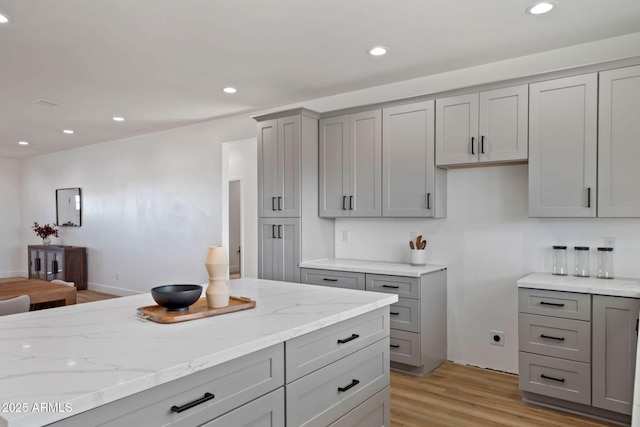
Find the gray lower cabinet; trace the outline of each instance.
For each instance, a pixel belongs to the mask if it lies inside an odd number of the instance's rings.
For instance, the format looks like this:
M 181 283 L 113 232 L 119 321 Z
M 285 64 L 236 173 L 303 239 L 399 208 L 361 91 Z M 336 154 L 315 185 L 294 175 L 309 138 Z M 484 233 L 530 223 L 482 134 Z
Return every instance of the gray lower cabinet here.
M 531 402 L 606 418 L 620 422 L 629 422 L 632 409 L 637 339 L 637 327 L 640 309 L 640 299 L 525 288 L 519 288 L 519 384 L 524 399 Z
M 339 419 L 335 422 L 329 425 L 329 427 L 386 427 L 390 426 L 390 390 L 388 386 L 380 392 L 357 407 L 350 412 Z
M 300 255 L 300 226 L 301 220 L 298 218 L 259 218 L 258 223 L 259 234 L 258 235 L 258 248 L 259 252 L 258 275 L 262 279 L 292 282 L 300 282 L 300 270 L 298 266 Z
M 285 425 L 284 394 L 284 386 L 274 391 L 224 415 L 210 422 L 204 424 L 200 427 L 281 427 Z
M 390 326 L 390 356 L 391 366 L 395 369 L 419 375 L 429 374 L 447 359 L 446 269 L 416 277 L 410 277 L 317 269 L 301 268 L 301 283 L 357 289 L 364 289 L 368 291 L 390 293 L 398 295 L 398 302 L 391 305 L 389 310 Z

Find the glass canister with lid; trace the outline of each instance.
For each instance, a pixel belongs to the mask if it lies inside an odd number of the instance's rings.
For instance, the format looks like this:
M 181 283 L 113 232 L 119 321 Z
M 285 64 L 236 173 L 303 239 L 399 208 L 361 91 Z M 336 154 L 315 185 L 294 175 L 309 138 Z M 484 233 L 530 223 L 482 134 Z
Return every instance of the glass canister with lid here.
M 553 264 L 552 269 L 552 275 L 567 275 L 567 246 L 557 245 L 553 246 L 552 260 Z
M 575 270 L 574 275 L 580 277 L 589 277 L 589 246 L 574 246 L 575 256 Z
M 603 279 L 614 279 L 613 266 L 613 247 L 598 247 L 598 270 L 597 277 Z

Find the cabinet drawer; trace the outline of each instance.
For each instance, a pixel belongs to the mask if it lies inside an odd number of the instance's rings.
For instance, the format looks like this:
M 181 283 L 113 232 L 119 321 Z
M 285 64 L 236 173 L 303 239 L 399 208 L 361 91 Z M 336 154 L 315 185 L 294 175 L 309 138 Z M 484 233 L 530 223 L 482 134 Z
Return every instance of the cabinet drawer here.
M 366 290 L 371 291 L 391 293 L 397 294 L 399 297 L 416 299 L 420 299 L 420 278 L 406 277 L 384 275 L 366 274 Z
M 591 295 L 587 294 L 567 292 L 543 290 L 524 288 L 519 288 L 518 296 L 519 312 L 589 321 L 591 318 Z
M 519 352 L 519 386 L 521 390 L 588 405 L 591 403 L 591 365 L 589 364 L 522 352 Z
M 590 322 L 585 321 L 519 313 L 519 350 L 544 355 L 588 363 L 591 363 L 591 326 Z
M 68 418 L 51 426 L 80 427 L 94 425 L 118 427 L 123 426 L 162 426 L 167 425 L 198 426 L 272 391 L 284 385 L 284 346 L 279 344 L 192 374 Z M 172 411 L 172 406 L 180 407 L 203 398 L 206 392 L 212 394 L 213 398 L 179 413 Z
M 286 382 L 288 383 L 325 366 L 333 362 L 382 339 L 389 335 L 389 320 L 388 309 L 383 308 L 295 338 L 286 342 Z
M 284 387 L 283 387 L 240 407 L 208 423 L 204 424 L 201 427 L 281 427 L 285 425 L 284 404 Z
M 286 426 L 326 426 L 349 412 L 389 385 L 389 339 L 386 338 L 375 343 L 302 378 L 286 386 Z
M 412 332 L 420 332 L 420 300 L 403 298 L 399 298 L 397 303 L 390 305 L 390 328 L 401 330 Z
M 392 361 L 414 366 L 421 366 L 421 334 L 397 330 L 391 330 L 390 337 L 390 360 Z
M 381 391 L 329 426 L 330 427 L 381 427 L 390 426 L 390 389 L 387 387 Z
M 365 273 L 357 273 L 347 272 L 316 269 L 311 269 L 303 268 L 301 271 L 301 283 L 336 287 L 359 290 L 365 290 Z

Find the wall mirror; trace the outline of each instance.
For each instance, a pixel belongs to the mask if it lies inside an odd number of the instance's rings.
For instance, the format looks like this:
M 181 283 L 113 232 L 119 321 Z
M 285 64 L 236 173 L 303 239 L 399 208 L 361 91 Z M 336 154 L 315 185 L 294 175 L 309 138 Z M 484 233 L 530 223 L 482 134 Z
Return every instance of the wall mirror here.
M 56 222 L 58 226 L 64 226 L 77 227 L 81 226 L 81 209 L 82 207 L 81 192 L 80 188 L 56 189 Z

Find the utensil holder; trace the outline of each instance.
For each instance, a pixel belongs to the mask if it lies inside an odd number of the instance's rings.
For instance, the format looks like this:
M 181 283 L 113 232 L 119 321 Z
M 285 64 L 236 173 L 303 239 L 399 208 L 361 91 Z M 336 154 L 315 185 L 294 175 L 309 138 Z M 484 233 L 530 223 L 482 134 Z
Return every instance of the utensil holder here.
M 421 250 L 415 249 L 411 251 L 411 265 L 414 266 L 422 266 L 426 265 L 426 250 L 422 249 Z

